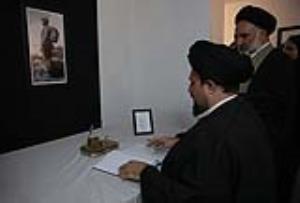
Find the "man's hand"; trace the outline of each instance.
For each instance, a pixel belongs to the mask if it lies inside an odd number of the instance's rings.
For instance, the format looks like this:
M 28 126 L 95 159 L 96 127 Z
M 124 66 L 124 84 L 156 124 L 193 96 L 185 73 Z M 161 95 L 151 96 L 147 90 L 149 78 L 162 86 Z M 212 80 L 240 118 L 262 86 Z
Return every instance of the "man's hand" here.
M 139 181 L 140 179 L 140 175 L 142 172 L 147 166 L 147 164 L 143 162 L 137 161 L 132 160 L 127 163 L 123 165 L 119 168 L 119 176 L 123 179 L 131 180 L 135 181 Z
M 149 139 L 149 141 L 147 145 L 148 146 L 160 149 L 167 148 L 168 148 L 168 149 L 173 147 L 179 140 L 179 138 L 171 136 L 156 136 L 156 137 Z

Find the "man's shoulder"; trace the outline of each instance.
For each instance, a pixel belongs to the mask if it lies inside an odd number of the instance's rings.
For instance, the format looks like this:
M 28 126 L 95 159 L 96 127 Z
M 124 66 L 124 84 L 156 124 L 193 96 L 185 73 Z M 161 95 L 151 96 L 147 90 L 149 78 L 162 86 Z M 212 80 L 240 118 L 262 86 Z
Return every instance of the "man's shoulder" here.
M 277 48 L 274 48 L 266 57 L 263 61 L 260 67 L 264 67 L 264 66 L 268 67 L 270 66 L 274 71 L 274 68 L 278 67 L 278 68 L 282 69 L 282 67 L 288 66 L 290 63 L 290 61 L 287 56 L 283 53 L 281 49 Z
M 274 48 L 268 55 L 266 58 L 266 60 L 277 60 L 275 61 L 281 60 L 286 61 L 288 59 L 286 55 L 284 54 L 280 48 Z

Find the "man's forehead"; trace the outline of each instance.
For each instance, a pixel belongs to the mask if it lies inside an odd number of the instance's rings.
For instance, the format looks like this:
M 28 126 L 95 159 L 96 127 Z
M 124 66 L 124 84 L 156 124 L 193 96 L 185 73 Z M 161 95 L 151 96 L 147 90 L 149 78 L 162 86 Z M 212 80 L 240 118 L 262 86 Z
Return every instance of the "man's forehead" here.
M 239 21 L 241 22 L 237 23 L 235 30 L 236 34 L 237 32 L 240 33 L 249 33 L 257 29 L 257 27 L 253 24 L 247 21 L 242 20 L 243 21 Z

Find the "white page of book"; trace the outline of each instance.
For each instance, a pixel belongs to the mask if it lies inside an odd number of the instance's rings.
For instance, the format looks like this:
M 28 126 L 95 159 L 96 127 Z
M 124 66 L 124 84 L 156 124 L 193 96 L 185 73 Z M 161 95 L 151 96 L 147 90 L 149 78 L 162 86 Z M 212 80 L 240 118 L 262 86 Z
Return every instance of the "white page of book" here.
M 123 150 L 114 150 L 105 155 L 104 155 L 103 159 L 99 161 L 96 165 L 93 166 L 93 168 L 109 173 L 114 175 L 118 175 L 119 167 L 128 162 L 128 161 L 135 160 L 144 162 L 151 165 L 155 165 L 161 162 L 165 156 L 167 151 L 165 150 L 154 150 L 153 148 L 145 146 L 145 145 L 138 144 Z

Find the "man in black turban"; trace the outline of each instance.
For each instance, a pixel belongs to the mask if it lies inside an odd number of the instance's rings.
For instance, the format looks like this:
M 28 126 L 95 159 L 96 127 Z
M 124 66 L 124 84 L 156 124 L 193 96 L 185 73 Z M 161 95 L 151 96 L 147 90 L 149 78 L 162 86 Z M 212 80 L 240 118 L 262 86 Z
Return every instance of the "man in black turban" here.
M 265 128 L 255 111 L 250 105 L 236 94 L 239 84 L 251 76 L 253 68 L 248 57 L 241 55 L 227 47 L 204 41 L 197 41 L 189 50 L 188 59 L 191 66 L 189 92 L 194 101 L 199 105 L 206 107 L 206 111 L 199 115 L 197 123 L 183 134 L 172 147 L 163 161 L 161 171 L 152 165 L 133 160 L 120 167 L 119 174 L 121 178 L 131 180 L 140 181 L 142 203 L 173 203 L 204 202 L 217 203 L 221 202 L 232 203 L 274 203 L 274 167 L 272 163 L 272 151 L 267 141 Z M 159 138 L 150 140 L 150 146 L 162 144 L 158 142 Z
M 235 18 L 236 29 L 235 36 L 235 40 L 237 48 L 240 52 L 248 54 L 254 54 L 262 45 L 269 44 L 269 37 L 274 31 L 276 27 L 277 21 L 273 15 L 266 11 L 261 8 L 252 6 L 246 6 L 241 9 L 238 13 Z
M 287 198 L 289 196 L 288 192 L 291 185 L 285 184 L 291 181 L 284 178 L 290 171 L 289 167 L 291 159 L 294 155 L 289 152 L 293 135 L 293 112 L 295 109 L 295 84 L 294 71 L 289 60 L 278 48 L 274 48 L 271 43 L 269 38 L 276 28 L 276 18 L 267 11 L 261 8 L 253 6 L 245 6 L 239 10 L 235 18 L 235 40 L 237 48 L 239 52 L 250 56 L 255 69 L 252 79 L 241 85 L 240 91 L 246 94 L 247 99 L 251 102 L 263 120 L 269 131 L 270 135 L 270 141 L 276 154 L 276 159 L 278 168 L 279 194 L 283 198 L 282 202 L 290 202 Z

